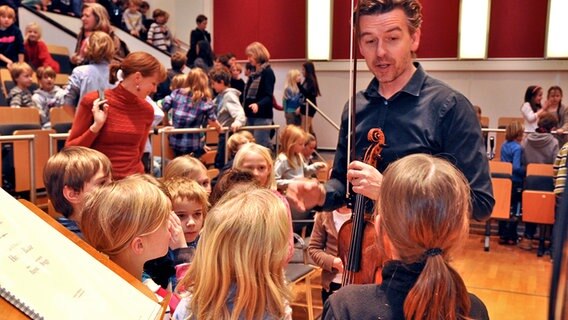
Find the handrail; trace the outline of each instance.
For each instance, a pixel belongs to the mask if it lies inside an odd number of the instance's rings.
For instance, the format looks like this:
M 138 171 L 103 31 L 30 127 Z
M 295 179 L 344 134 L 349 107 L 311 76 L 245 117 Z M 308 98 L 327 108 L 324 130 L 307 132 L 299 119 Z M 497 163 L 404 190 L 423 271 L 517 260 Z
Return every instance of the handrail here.
M 161 171 L 163 176 L 165 169 L 165 160 L 164 156 L 166 153 L 166 135 L 174 134 L 193 133 L 203 133 L 209 131 L 217 131 L 217 129 L 212 127 L 202 128 L 178 128 L 166 127 L 156 130 L 158 131 L 153 133 L 160 135 L 161 144 L 160 157 L 162 158 L 161 165 Z M 274 129 L 278 130 L 280 127 L 280 125 L 261 125 L 257 126 L 243 126 L 238 130 L 270 130 Z M 222 127 L 219 133 L 225 133 L 225 137 L 228 138 L 228 134 L 231 128 L 227 127 Z M 278 134 L 275 135 L 276 149 L 276 153 L 277 155 L 279 150 L 278 141 Z M 225 142 L 225 163 L 228 158 L 228 146 Z M 228 139 L 224 140 L 227 142 Z
M 506 129 L 498 128 L 481 128 L 482 132 L 506 132 Z M 568 132 L 559 132 L 555 130 L 553 131 L 551 131 L 550 134 L 559 135 L 568 135 Z M 534 133 L 534 131 L 531 131 L 525 130 L 524 133 Z
M 69 136 L 69 133 L 51 133 L 53 134 L 49 134 L 50 141 L 49 146 L 49 151 L 50 157 L 56 153 L 56 147 L 54 146 L 54 142 L 62 140 L 66 140 Z
M 30 170 L 30 201 L 35 204 L 37 199 L 37 192 L 35 184 L 35 144 L 34 146 L 35 139 L 35 135 L 10 135 L 6 136 L 0 136 L 0 146 L 4 142 L 9 142 L 25 140 L 28 141 L 29 151 L 30 156 L 29 160 Z
M 317 112 L 319 112 L 320 115 L 338 131 L 340 130 L 340 127 L 320 109 L 312 102 L 308 99 L 306 99 L 306 102 L 314 108 L 315 108 Z M 306 108 L 305 112 L 307 116 L 308 113 L 308 106 L 306 103 L 305 108 Z M 307 133 L 307 128 L 305 128 L 304 129 Z M 307 121 L 306 124 L 307 126 Z

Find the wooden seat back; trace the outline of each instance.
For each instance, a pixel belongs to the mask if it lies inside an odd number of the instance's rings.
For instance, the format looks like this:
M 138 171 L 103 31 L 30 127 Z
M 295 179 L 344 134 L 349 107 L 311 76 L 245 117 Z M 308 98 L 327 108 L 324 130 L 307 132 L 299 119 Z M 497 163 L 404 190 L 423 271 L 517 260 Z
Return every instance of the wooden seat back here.
M 37 190 L 45 187 L 43 180 L 43 169 L 49 158 L 49 145 L 50 141 L 49 134 L 56 132 L 52 129 L 48 130 L 34 129 L 36 130 L 16 130 L 13 135 L 24 135 L 31 134 L 35 135 L 34 148 L 35 146 L 35 184 Z M 14 153 L 14 166 L 16 179 L 15 188 L 16 192 L 26 191 L 30 191 L 30 168 L 29 159 L 30 155 L 27 141 L 17 141 L 13 143 Z

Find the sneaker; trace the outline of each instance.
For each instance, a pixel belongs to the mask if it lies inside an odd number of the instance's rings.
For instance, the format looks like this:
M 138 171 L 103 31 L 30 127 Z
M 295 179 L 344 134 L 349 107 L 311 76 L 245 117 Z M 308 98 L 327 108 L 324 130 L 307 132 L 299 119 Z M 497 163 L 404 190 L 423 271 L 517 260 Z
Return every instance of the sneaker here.
M 518 247 L 524 250 L 532 250 L 533 248 L 532 244 L 532 240 L 530 239 L 524 238 L 518 243 Z

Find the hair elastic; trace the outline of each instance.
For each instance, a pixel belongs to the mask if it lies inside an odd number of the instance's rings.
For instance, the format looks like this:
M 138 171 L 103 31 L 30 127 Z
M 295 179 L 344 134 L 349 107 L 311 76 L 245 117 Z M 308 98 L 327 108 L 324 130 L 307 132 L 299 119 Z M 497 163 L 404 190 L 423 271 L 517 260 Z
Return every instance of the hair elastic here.
M 124 75 L 122 69 L 119 69 L 117 72 L 116 77 L 117 75 L 117 80 L 119 81 L 123 81 L 124 79 Z
M 537 85 L 533 88 L 532 93 L 532 94 L 536 93 L 540 88 L 541 90 L 541 87 Z
M 443 250 L 439 248 L 432 248 L 425 251 L 424 255 L 428 257 L 431 257 L 442 254 Z

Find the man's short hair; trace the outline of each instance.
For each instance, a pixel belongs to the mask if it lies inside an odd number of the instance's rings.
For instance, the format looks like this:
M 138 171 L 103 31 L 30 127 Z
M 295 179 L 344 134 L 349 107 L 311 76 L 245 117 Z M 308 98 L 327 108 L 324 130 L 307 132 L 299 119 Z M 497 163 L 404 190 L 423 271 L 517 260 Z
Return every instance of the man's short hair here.
M 361 0 L 358 5 L 354 13 L 354 19 L 355 23 L 358 23 L 357 18 L 359 16 L 372 15 L 376 15 L 390 12 L 395 9 L 402 9 L 407 17 L 407 22 L 411 35 L 421 26 L 422 20 L 422 6 L 418 0 Z
M 101 168 L 106 175 L 111 176 L 111 163 L 107 156 L 96 150 L 80 146 L 67 147 L 50 157 L 46 165 L 45 165 L 43 178 L 47 193 L 55 209 L 66 217 L 69 217 L 73 212 L 73 207 L 63 194 L 63 190 L 65 186 L 77 192 L 81 192 L 83 190 L 85 183 L 90 181 Z

